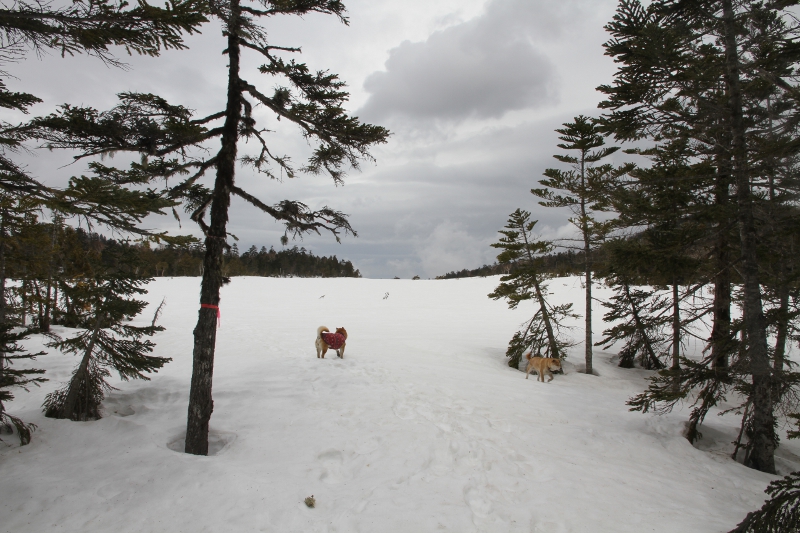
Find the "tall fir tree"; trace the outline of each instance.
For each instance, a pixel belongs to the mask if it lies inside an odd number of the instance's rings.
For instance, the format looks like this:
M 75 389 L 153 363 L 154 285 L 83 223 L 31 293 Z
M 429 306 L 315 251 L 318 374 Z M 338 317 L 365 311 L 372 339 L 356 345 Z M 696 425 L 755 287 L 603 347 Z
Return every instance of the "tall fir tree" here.
M 776 100 L 798 100 L 792 86 L 800 49 L 791 37 L 798 29 L 789 12 L 791 2 L 657 0 L 644 7 L 638 0 L 622 0 L 614 20 L 607 27 L 612 36 L 605 49 L 620 65 L 613 85 L 599 87 L 609 97 L 601 106 L 612 111 L 606 116 L 607 124 L 619 140 L 685 138 L 694 157 L 707 165 L 708 184 L 695 193 L 712 199 L 702 214 L 714 231 L 710 268 L 715 286 L 713 309 L 714 319 L 709 345 L 710 355 L 696 371 L 687 373 L 684 385 L 692 383 L 703 400 L 693 424 L 702 418 L 707 407 L 724 397 L 726 389 L 746 374 L 749 420 L 747 465 L 773 473 L 775 448 L 773 382 L 762 287 L 765 261 L 759 243 L 763 219 L 757 215 L 766 174 L 757 170 L 763 160 L 774 156 L 781 143 L 773 142 L 771 128 L 764 128 L 765 95 Z M 732 282 L 736 275 L 742 280 L 743 346 L 739 353 L 734 338 L 735 323 L 731 320 Z M 793 104 L 781 117 L 774 117 L 773 128 L 793 129 L 797 106 Z M 782 143 L 783 157 L 796 150 L 793 145 Z M 735 366 L 728 361 L 734 357 L 741 359 Z
M 337 76 L 326 71 L 313 72 L 305 65 L 281 56 L 301 51 L 297 48 L 272 45 L 260 21 L 282 15 L 329 14 L 346 23 L 344 4 L 338 0 L 231 0 L 211 3 L 210 13 L 223 23 L 224 51 L 229 60 L 227 75 L 227 100 L 225 110 L 194 120 L 189 111 L 148 95 L 121 94 L 122 103 L 111 111 L 101 113 L 89 108 L 63 107 L 60 112 L 37 123 L 46 130 L 49 147 L 80 149 L 82 156 L 124 151 L 142 152 L 147 158 L 126 172 L 103 167 L 104 172 L 147 180 L 156 177 L 178 177 L 179 183 L 167 189 L 167 197 L 181 200 L 206 237 L 198 321 L 194 331 L 193 374 L 187 420 L 186 453 L 207 455 L 209 422 L 213 410 L 212 383 L 217 324 L 231 197 L 236 196 L 286 225 L 284 244 L 292 236 L 328 231 L 338 240 L 341 233 L 356 235 L 345 214 L 326 206 L 316 210 L 297 200 L 284 200 L 269 206 L 236 183 L 237 165 L 245 166 L 272 179 L 304 173 L 329 175 L 337 185 L 343 182 L 346 167 L 357 168 L 362 159 L 372 160 L 368 149 L 387 140 L 388 131 L 381 127 L 365 124 L 347 115 L 343 107 L 349 96 Z M 274 152 L 252 113 L 254 106 L 261 105 L 278 119 L 298 125 L 305 139 L 316 144 L 306 164 L 296 169 L 290 158 Z M 268 94 L 243 77 L 241 65 L 242 53 L 253 53 L 264 63 L 258 71 L 282 82 Z M 185 157 L 192 148 L 217 138 L 221 146 L 207 158 L 202 151 Z M 254 154 L 238 155 L 241 141 L 254 141 L 259 150 Z M 209 188 L 199 180 L 213 169 L 216 178 Z M 103 132 L 112 127 L 117 135 L 92 137 L 87 132 Z
M 595 165 L 620 149 L 616 147 L 606 147 L 596 120 L 581 115 L 574 118 L 574 122 L 563 124 L 563 128 L 556 130 L 562 143 L 556 146 L 575 155 L 553 155 L 557 160 L 573 167 L 568 171 L 550 168 L 545 170 L 546 179 L 539 181 L 543 188 L 531 189 L 532 194 L 544 200 L 539 203 L 547 207 L 569 208 L 573 215 L 570 221 L 579 231 L 584 262 L 585 307 L 585 370 L 588 375 L 593 373 L 592 353 L 593 348 L 592 321 L 593 251 L 604 241 L 612 226 L 611 221 L 599 219 L 596 213 L 606 211 L 611 207 L 610 199 L 615 180 L 632 168 L 629 164 L 618 168 L 608 164 Z

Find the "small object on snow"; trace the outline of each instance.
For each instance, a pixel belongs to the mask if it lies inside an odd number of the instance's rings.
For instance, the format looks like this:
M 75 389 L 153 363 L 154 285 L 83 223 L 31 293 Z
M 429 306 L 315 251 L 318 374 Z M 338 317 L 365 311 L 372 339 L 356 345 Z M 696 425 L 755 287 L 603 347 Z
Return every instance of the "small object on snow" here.
M 386 292 L 384 298 L 383 296 L 384 301 L 386 298 L 387 300 L 389 296 L 389 292 Z
M 163 311 L 166 301 L 166 297 L 164 297 L 155 312 L 152 320 L 151 327 L 155 326 Z
M 315 506 L 315 499 L 313 495 L 309 497 L 305 498 L 304 502 L 308 508 L 314 508 Z
M 323 295 L 318 299 L 321 299 L 325 297 L 325 295 Z

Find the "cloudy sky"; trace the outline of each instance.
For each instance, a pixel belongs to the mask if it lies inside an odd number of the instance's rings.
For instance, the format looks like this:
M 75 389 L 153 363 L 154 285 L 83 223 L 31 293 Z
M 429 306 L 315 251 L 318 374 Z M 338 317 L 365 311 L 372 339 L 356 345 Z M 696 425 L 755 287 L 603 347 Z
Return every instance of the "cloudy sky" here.
M 534 212 L 544 236 L 569 236 L 567 213 L 539 207 L 530 191 L 546 168 L 558 165 L 551 155 L 558 152 L 555 128 L 579 114 L 596 115 L 599 96 L 594 87 L 611 81 L 615 64 L 603 55 L 604 25 L 613 16 L 616 0 L 346 0 L 350 22 L 348 27 L 328 16 L 271 19 L 266 26 L 273 45 L 303 47 L 299 58 L 315 70 L 327 69 L 340 75 L 352 92 L 348 110 L 365 121 L 386 126 L 392 133 L 389 143 L 374 149 L 375 163 L 366 163 L 339 187 L 323 176 L 306 176 L 276 183 L 243 169 L 236 182 L 270 204 L 286 198 L 301 200 L 313 208 L 329 205 L 348 214 L 359 235 L 336 244 L 330 236 L 312 236 L 293 243 L 323 255 L 333 254 L 352 260 L 365 277 L 431 277 L 453 271 L 494 262 L 495 250 L 490 247 L 511 211 L 519 207 Z M 132 67 L 126 71 L 107 67 L 94 58 L 32 57 L 8 67 L 10 89 L 31 91 L 45 101 L 32 110 L 36 115 L 50 112 L 58 103 L 84 104 L 105 110 L 115 104 L 115 94 L 122 91 L 153 92 L 205 114 L 224 109 L 226 62 L 220 28 L 210 23 L 199 36 L 188 38 L 189 50 L 167 53 L 160 58 L 124 58 Z M 280 248 L 281 227 L 238 199 L 234 199 L 229 230 L 237 236 L 240 252 L 254 245 Z M 28 169 L 41 180 L 56 186 L 69 176 L 84 172 L 84 163 L 69 165 L 69 153 L 38 153 L 27 161 Z M 300 160 L 309 150 L 296 129 L 278 125 L 263 113 L 273 147 Z M 172 217 L 153 217 L 147 225 L 200 236 L 186 216 L 180 229 Z M 275 84 L 256 72 L 257 57 L 244 58 L 243 78 L 267 90 Z

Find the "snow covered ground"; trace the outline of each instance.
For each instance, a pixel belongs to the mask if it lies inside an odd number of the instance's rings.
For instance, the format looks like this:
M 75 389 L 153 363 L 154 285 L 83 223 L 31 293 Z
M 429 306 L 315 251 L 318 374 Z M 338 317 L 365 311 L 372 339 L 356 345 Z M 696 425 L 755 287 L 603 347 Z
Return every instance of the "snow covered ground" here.
M 39 426 L 30 445 L 21 447 L 9 436 L 0 448 L 0 532 L 428 532 L 726 532 L 762 503 L 770 476 L 746 468 L 728 458 L 738 419 L 709 415 L 699 450 L 681 436 L 688 409 L 660 417 L 628 412 L 624 401 L 644 389 L 647 371 L 618 369 L 609 352 L 596 352 L 597 377 L 577 373 L 583 346 L 574 347 L 563 375 L 546 385 L 507 367 L 504 354 L 508 340 L 532 308 L 513 310 L 485 296 L 499 283 L 497 277 L 441 281 L 408 280 L 235 278 L 224 290 L 214 378 L 215 410 L 212 419 L 212 457 L 181 454 L 191 370 L 192 329 L 198 312 L 198 278 L 158 279 L 149 286 L 151 303 L 167 298 L 156 354 L 175 359 L 149 382 L 120 382 L 104 403 L 104 419 L 86 423 L 45 419 L 39 409 L 45 394 L 66 380 L 77 361 L 56 352 L 38 359 L 51 381 L 29 393 L 20 390 L 7 410 Z M 347 327 L 349 337 L 345 359 L 316 360 L 313 342 L 318 325 Z M 573 301 L 581 312 L 583 293 L 577 278 L 551 280 L 557 301 Z M 783 440 L 777 465 L 783 473 L 800 468 L 800 445 Z M 307 508 L 302 501 L 313 494 L 317 508 Z M 573 337 L 584 337 L 578 319 Z M 35 350 L 43 341 L 36 337 L 28 345 Z M 152 305 L 141 320 L 150 321 Z

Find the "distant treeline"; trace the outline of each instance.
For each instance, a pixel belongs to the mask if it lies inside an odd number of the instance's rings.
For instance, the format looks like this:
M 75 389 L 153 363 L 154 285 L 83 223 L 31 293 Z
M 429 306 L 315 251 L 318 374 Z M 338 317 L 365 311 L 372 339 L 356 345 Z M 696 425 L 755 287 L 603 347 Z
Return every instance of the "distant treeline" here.
M 332 256 L 324 257 L 315 256 L 310 250 L 296 246 L 278 251 L 273 248 L 251 246 L 246 252 L 239 254 L 238 245 L 234 244 L 224 255 L 223 268 L 223 275 L 227 277 L 239 276 L 286 277 L 361 277 L 359 270 L 354 268 L 352 262 Z M 187 247 L 167 246 L 152 248 L 142 248 L 142 257 L 152 270 L 151 276 L 197 276 L 201 274 L 204 249 L 201 243 Z
M 559 277 L 583 274 L 583 255 L 570 251 L 549 254 L 536 258 L 542 272 Z M 497 275 L 507 275 L 513 267 L 495 263 L 470 270 L 466 269 L 450 272 L 434 279 L 451 279 L 473 277 L 481 277 Z M 598 251 L 595 260 L 595 267 L 602 267 L 602 251 Z
M 6 279 L 16 281 L 0 288 L 5 299 L 0 299 L 0 312 L 8 324 L 32 325 L 47 332 L 51 323 L 74 327 L 81 324 L 84 304 L 75 289 L 111 267 L 116 271 L 128 271 L 141 278 L 165 276 L 199 276 L 202 272 L 204 248 L 199 242 L 184 246 L 170 245 L 153 247 L 146 243 L 133 243 L 110 239 L 102 235 L 66 225 L 58 219 L 53 223 L 38 223 L 36 215 L 28 214 L 12 231 L 0 232 L 0 268 Z M 235 243 L 223 256 L 223 276 L 361 277 L 350 261 L 340 260 L 335 256 L 319 257 L 304 248 L 294 247 L 280 251 L 252 246 L 247 252 L 240 254 Z

